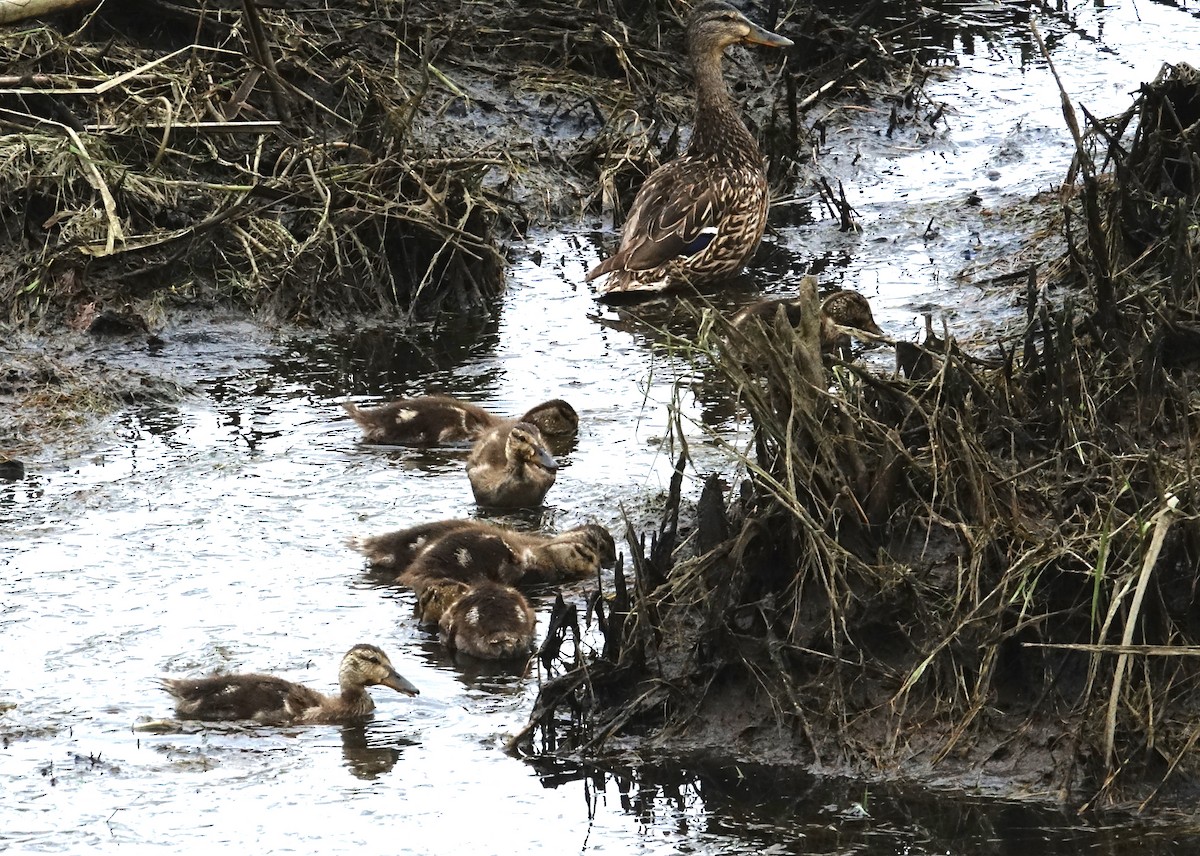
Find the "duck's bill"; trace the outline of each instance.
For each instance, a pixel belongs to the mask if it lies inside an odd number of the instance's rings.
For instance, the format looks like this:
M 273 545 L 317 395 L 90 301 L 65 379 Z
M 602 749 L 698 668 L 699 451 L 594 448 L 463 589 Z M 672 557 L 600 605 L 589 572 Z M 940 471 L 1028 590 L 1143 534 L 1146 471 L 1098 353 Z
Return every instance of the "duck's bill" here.
M 751 23 L 751 32 L 745 37 L 745 41 L 756 44 L 772 47 L 789 47 L 793 45 L 793 41 L 785 37 L 766 30 Z
M 418 688 L 406 679 L 394 671 L 384 679 L 381 684 L 403 694 L 410 696 L 416 696 L 420 694 Z
M 537 461 L 540 466 L 552 472 L 556 471 L 559 466 L 555 458 L 543 449 L 539 449 L 537 453 Z

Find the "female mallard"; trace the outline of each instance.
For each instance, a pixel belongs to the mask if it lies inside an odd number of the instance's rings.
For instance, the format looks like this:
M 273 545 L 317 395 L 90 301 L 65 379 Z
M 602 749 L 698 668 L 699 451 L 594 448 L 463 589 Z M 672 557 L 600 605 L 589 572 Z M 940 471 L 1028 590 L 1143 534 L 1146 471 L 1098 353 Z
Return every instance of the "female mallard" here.
M 546 447 L 546 443 L 537 427 L 529 423 L 520 422 L 510 426 L 503 426 L 489 430 L 476 441 L 467 459 L 466 470 L 476 501 L 479 505 L 501 508 L 540 506 L 555 480 L 558 464 Z
M 419 694 L 418 689 L 395 671 L 386 653 L 372 644 L 358 644 L 349 650 L 343 658 L 339 671 L 340 694 L 328 696 L 302 685 L 269 675 L 255 674 L 215 675 L 196 679 L 178 678 L 162 678 L 162 686 L 175 698 L 177 715 L 182 718 L 205 720 L 253 720 L 261 723 L 288 724 L 340 723 L 368 717 L 375 707 L 366 687 L 380 684 L 412 697 Z
M 721 71 L 724 48 L 743 42 L 783 48 L 793 44 L 789 39 L 760 28 L 724 1 L 706 0 L 694 6 L 687 23 L 686 38 L 694 76 L 696 99 L 693 133 L 686 154 L 657 168 L 640 188 L 628 213 L 618 251 L 590 271 L 587 281 L 609 274 L 599 299 L 611 301 L 659 292 L 680 284 L 709 282 L 728 278 L 740 270 L 756 250 L 765 228 L 769 199 L 763 160 L 756 142 L 738 114 Z
M 545 436 L 573 436 L 578 430 L 578 415 L 570 404 L 560 399 L 553 399 L 536 405 L 517 420 L 508 420 L 497 416 L 473 404 L 447 396 L 430 395 L 396 401 L 374 407 L 362 408 L 352 402 L 343 402 L 342 406 L 363 430 L 362 442 L 370 444 L 411 445 L 434 445 L 475 440 L 488 430 L 520 421 L 534 424 Z
M 484 659 L 504 659 L 527 654 L 533 644 L 536 618 L 534 612 L 524 595 L 510 586 L 490 581 L 484 581 L 474 585 L 442 614 L 439 621 L 439 637 L 446 648 Z
M 864 296 L 855 291 L 847 289 L 832 292 L 821 302 L 820 345 L 824 353 L 845 353 L 849 351 L 850 337 L 841 328 L 848 328 L 876 336 L 885 335 L 874 320 L 870 304 Z M 802 299 L 797 297 L 759 300 L 748 305 L 735 314 L 731 322 L 734 328 L 744 332 L 752 323 L 770 328 L 781 307 L 789 324 L 793 327 L 799 326 L 802 315 Z

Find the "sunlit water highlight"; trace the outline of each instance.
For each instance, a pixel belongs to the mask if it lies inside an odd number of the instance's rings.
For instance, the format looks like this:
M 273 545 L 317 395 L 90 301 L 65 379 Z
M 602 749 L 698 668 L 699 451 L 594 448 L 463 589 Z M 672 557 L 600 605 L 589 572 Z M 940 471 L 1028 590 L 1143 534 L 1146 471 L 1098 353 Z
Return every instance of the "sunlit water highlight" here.
M 1022 808 L 775 777 L 775 772 L 688 764 L 609 771 L 539 770 L 499 751 L 505 736 L 525 724 L 538 677 L 456 663 L 413 621 L 410 594 L 369 584 L 344 538 L 474 513 L 461 452 L 362 449 L 337 404 L 347 393 L 365 401 L 433 391 L 462 395 L 512 415 L 545 398 L 564 397 L 579 410 L 584 426 L 541 516 L 521 522 L 559 529 L 592 519 L 620 532 L 623 508 L 643 520 L 667 485 L 675 450 L 664 448 L 668 404 L 677 400 L 693 440 L 687 494 L 710 469 L 734 475 L 697 425 L 743 443 L 736 410 L 651 332 L 617 311 L 598 311 L 581 280 L 595 253 L 591 244 L 562 232 L 535 239 L 514 264 L 499 323 L 443 338 L 432 351 L 388 331 L 268 340 L 244 323 L 166 330 L 167 345 L 153 357 L 107 345 L 109 359 L 154 364 L 198 385 L 199 393 L 181 405 L 139 407 L 117 416 L 110 445 L 78 460 L 31 460 L 25 481 L 0 484 L 0 703 L 13 706 L 0 717 L 0 848 L 15 852 L 192 852 L 217 846 L 278 852 L 563 852 L 981 853 L 1054 846 L 1055 852 L 1170 853 L 1197 842 L 1169 831 L 1090 829 L 1076 820 Z M 836 156 L 865 230 L 841 236 L 829 220 L 782 229 L 773 242 L 784 259 L 749 274 L 767 293 L 787 292 L 808 269 L 871 296 L 883 327 L 901 337 L 915 337 L 928 308 L 965 334 L 1015 315 L 1012 296 L 965 288 L 953 278 L 989 239 L 1009 247 L 1017 229 L 992 227 L 984 213 L 1054 186 L 1066 171 L 1071 149 L 1047 70 L 1025 47 L 1016 25 L 955 38 L 962 69 L 929 81 L 926 94 L 949 108 L 935 139 L 916 145 L 881 141 L 878 117 L 831 136 L 824 163 Z M 330 690 L 342 652 L 356 641 L 376 641 L 423 693 L 415 700 L 377 689 L 375 720 L 360 728 L 191 728 L 164 734 L 134 732 L 133 723 L 171 713 L 155 678 L 221 669 L 268 671 Z M 1200 27 L 1186 7 L 1149 3 L 1073 9 L 1074 26 L 1045 22 L 1067 90 L 1097 115 L 1124 109 L 1135 87 L 1166 60 L 1199 62 Z M 962 207 L 972 190 L 984 198 L 979 209 Z M 860 164 L 846 167 L 857 146 L 868 150 Z M 931 215 L 943 222 L 936 238 L 927 233 Z

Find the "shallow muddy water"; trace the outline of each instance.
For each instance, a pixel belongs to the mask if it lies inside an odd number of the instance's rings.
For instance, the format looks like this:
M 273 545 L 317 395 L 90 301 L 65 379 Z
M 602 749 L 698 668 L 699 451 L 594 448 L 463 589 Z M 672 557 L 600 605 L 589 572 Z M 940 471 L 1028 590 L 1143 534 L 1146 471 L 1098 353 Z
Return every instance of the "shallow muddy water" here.
M 514 415 L 546 397 L 564 397 L 578 409 L 584 425 L 542 513 L 515 522 L 554 530 L 593 520 L 620 532 L 623 507 L 635 521 L 649 520 L 669 478 L 675 451 L 664 447 L 668 403 L 678 401 L 690 438 L 689 496 L 707 471 L 737 475 L 700 426 L 736 444 L 747 440 L 733 404 L 648 328 L 620 312 L 597 309 L 581 279 L 597 252 L 590 236 L 572 228 L 538 237 L 517 250 L 499 319 L 438 332 L 435 342 L 382 330 L 271 337 L 237 319 L 166 329 L 164 346 L 151 352 L 117 341 L 98 346 L 105 359 L 158 370 L 196 386 L 184 404 L 136 407 L 114 416 L 110 443 L 78 460 L 32 459 L 23 482 L 0 482 L 0 755 L 0 848 L 15 852 L 189 852 L 222 844 L 255 846 L 267 852 L 368 849 L 384 852 L 1005 853 L 1179 853 L 1200 843 L 1179 829 L 1103 826 L 1027 807 L 844 782 L 818 782 L 745 767 L 674 762 L 595 772 L 522 762 L 500 751 L 506 737 L 525 724 L 538 676 L 452 660 L 413 620 L 410 594 L 370 583 L 345 538 L 476 512 L 463 471 L 465 452 L 364 449 L 337 403 L 348 395 L 367 401 L 433 391 L 461 395 Z M 1011 291 L 971 284 L 1022 267 L 1012 250 L 1028 228 L 1026 199 L 1059 183 L 1071 152 L 1048 73 L 999 6 L 946 7 L 975 25 L 928 30 L 962 63 L 928 81 L 925 94 L 947 109 L 934 128 L 883 137 L 888 108 L 863 115 L 839 114 L 818 166 L 843 179 L 864 231 L 844 236 L 829 219 L 778 228 L 765 259 L 729 299 L 789 291 L 806 271 L 868 294 L 882 326 L 899 338 L 916 338 L 929 310 L 965 338 L 978 339 L 1018 313 Z M 162 733 L 133 731 L 134 723 L 171 714 L 156 677 L 224 670 L 268 671 L 329 690 L 342 652 L 359 640 L 379 643 L 422 694 L 414 700 L 377 688 L 377 716 L 364 726 L 291 728 L 186 727 Z M 1186 7 L 1164 4 L 1073 7 L 1042 22 L 1067 89 L 1097 115 L 1117 111 L 1164 60 L 1200 62 L 1200 25 Z M 653 307 L 647 315 L 686 330 L 686 324 Z

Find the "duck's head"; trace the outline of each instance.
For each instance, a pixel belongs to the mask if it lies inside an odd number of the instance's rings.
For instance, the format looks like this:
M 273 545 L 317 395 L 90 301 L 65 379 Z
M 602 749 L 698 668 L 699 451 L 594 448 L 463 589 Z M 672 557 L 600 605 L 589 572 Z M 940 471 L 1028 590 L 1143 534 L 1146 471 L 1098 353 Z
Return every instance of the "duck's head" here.
M 616 547 L 614 539 L 606 527 L 596 524 L 586 524 L 563 534 L 573 535 L 580 544 L 592 552 L 595 561 L 599 566 L 606 567 L 613 565 L 616 560 Z
M 521 418 L 521 422 L 529 423 L 537 427 L 543 435 L 558 436 L 574 434 L 578 431 L 579 423 L 578 415 L 572 406 L 564 400 L 558 399 L 553 399 L 537 405 L 525 413 Z
M 419 694 L 419 690 L 410 682 L 397 673 L 386 654 L 379 647 L 366 643 L 356 645 L 347 652 L 342 661 L 339 671 L 339 682 L 343 690 L 379 685 L 389 687 L 405 695 L 414 696 Z
M 793 44 L 791 40 L 767 30 L 755 24 L 739 11 L 722 0 L 705 0 L 694 6 L 688 18 L 686 34 L 689 51 L 694 55 L 719 53 L 731 45 L 742 43 L 756 44 L 773 47 L 787 47 Z
M 529 422 L 519 422 L 511 429 L 506 444 L 506 455 L 509 461 L 518 462 L 543 469 L 552 473 L 557 471 L 558 463 L 547 449 L 545 441 L 537 427 Z
M 429 585 L 422 590 L 418 598 L 417 613 L 422 622 L 430 624 L 437 624 L 440 620 L 441 616 L 469 591 L 470 587 L 466 582 L 446 579 L 438 581 Z
M 858 292 L 848 289 L 834 292 L 826 297 L 822 303 L 822 349 L 829 352 L 847 349 L 849 344 L 847 334 L 832 325 L 861 331 L 872 336 L 882 336 L 886 335 L 874 320 L 870 305 L 866 298 Z

